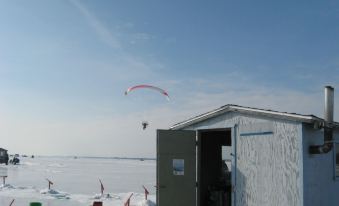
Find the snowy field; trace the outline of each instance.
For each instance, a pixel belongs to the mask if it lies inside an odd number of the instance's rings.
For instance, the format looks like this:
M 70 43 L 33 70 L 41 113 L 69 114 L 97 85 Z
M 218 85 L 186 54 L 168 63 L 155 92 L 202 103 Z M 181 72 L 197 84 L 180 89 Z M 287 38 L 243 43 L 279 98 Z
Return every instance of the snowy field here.
M 87 206 L 92 205 L 93 201 L 103 201 L 103 206 L 123 206 L 127 198 L 133 193 L 130 204 L 135 206 L 150 205 L 154 205 L 155 200 L 156 160 L 143 160 L 145 161 L 126 159 L 81 158 L 61 157 L 37 157 L 33 159 L 28 157 L 22 158 L 21 159 L 20 165 L 0 165 L 0 175 L 8 174 L 5 185 L 4 186 L 1 178 L 0 193 L 0 206 L 8 206 L 14 198 L 15 200 L 12 206 L 24 206 L 29 205 L 29 202 L 38 201 L 43 203 L 43 206 Z M 148 197 L 149 201 L 145 201 L 143 185 L 148 189 L 150 193 Z M 104 197 L 101 196 L 101 187 L 99 179 L 103 182 L 104 190 Z M 48 183 L 47 178 L 54 183 L 48 191 Z

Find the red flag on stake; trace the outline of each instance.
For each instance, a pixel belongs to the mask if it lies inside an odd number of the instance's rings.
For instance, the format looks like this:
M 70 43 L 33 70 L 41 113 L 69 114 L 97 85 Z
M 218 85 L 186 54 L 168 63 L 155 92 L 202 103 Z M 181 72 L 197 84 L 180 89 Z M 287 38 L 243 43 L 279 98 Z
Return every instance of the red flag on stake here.
M 48 189 L 50 190 L 51 185 L 53 185 L 53 182 L 46 178 L 46 180 L 47 180 L 49 184 Z
M 101 186 L 101 193 L 103 196 L 104 191 L 104 187 L 102 181 L 99 179 Z
M 143 187 L 145 195 L 145 200 L 147 200 L 147 196 L 149 193 L 149 191 L 145 188 L 144 184 L 142 187 Z
M 130 206 L 130 200 L 133 194 L 132 192 L 131 194 L 127 200 L 124 204 L 124 206 Z

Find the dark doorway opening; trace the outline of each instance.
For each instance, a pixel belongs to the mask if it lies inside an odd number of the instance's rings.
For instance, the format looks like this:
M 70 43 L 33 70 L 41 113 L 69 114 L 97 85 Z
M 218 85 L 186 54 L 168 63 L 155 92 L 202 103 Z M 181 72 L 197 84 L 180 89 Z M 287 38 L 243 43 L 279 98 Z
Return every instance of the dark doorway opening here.
M 222 129 L 218 130 L 203 130 L 199 131 L 198 140 L 198 192 L 198 206 L 231 206 L 231 148 L 232 142 L 231 133 L 231 129 Z

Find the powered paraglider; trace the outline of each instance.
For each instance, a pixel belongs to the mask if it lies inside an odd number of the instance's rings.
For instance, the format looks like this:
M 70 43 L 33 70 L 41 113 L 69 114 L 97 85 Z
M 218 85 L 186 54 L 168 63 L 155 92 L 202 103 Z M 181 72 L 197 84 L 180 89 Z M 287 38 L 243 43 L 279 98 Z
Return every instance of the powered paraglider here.
M 149 85 L 135 85 L 137 86 L 133 86 L 129 88 L 125 91 L 125 95 L 127 95 L 132 91 L 138 89 L 143 89 L 143 88 L 147 89 L 151 89 L 159 92 L 167 98 L 167 100 L 170 100 L 169 97 L 168 93 L 164 90 L 158 87 L 153 86 Z M 149 124 L 147 121 L 143 121 L 142 124 L 143 131 L 144 130 L 145 130 Z

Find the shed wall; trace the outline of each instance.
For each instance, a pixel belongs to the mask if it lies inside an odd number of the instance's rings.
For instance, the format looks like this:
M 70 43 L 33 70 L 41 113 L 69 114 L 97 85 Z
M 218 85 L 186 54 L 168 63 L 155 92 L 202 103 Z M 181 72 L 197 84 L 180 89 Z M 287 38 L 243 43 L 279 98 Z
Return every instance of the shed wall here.
M 323 144 L 323 130 L 314 130 L 311 126 L 305 125 L 303 127 L 303 146 L 304 177 L 304 199 L 305 205 L 310 206 L 322 205 L 331 206 L 335 206 L 339 205 L 339 197 L 338 193 L 339 189 L 339 180 L 334 180 L 334 159 L 333 155 L 334 151 L 333 148 L 328 154 L 309 154 L 308 149 L 310 145 L 319 145 Z M 339 141 L 339 132 L 338 130 L 334 132 L 334 137 L 336 141 Z
M 237 152 L 236 187 L 236 206 L 287 206 L 296 206 L 303 205 L 303 187 L 302 182 L 303 178 L 302 153 L 302 142 L 301 140 L 302 124 L 298 122 L 280 120 L 264 117 L 252 116 L 231 112 L 200 122 L 184 129 L 194 130 L 205 129 L 226 128 L 233 127 L 236 123 L 238 126 L 236 133 L 237 142 L 236 147 Z M 273 134 L 258 135 L 240 136 L 242 128 L 249 127 L 255 130 L 256 126 L 261 133 L 265 124 L 272 124 Z

